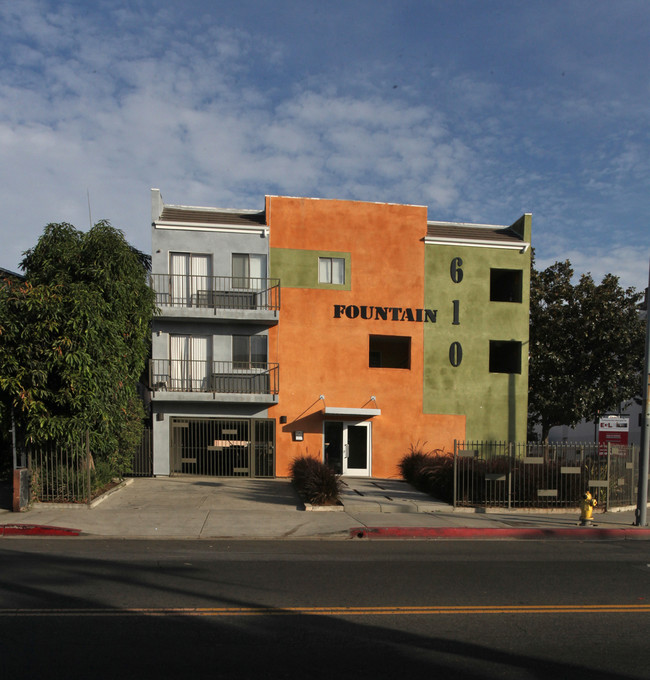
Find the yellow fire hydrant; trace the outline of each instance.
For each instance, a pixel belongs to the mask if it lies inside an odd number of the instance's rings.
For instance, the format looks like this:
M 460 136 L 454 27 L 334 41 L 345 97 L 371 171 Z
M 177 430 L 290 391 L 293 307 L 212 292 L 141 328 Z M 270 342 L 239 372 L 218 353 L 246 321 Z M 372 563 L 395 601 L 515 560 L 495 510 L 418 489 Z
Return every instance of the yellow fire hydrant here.
M 592 497 L 591 493 L 588 490 L 583 496 L 580 506 L 581 511 L 580 518 L 580 526 L 587 526 L 591 524 L 592 520 L 593 508 L 595 508 L 597 504 L 597 500 Z

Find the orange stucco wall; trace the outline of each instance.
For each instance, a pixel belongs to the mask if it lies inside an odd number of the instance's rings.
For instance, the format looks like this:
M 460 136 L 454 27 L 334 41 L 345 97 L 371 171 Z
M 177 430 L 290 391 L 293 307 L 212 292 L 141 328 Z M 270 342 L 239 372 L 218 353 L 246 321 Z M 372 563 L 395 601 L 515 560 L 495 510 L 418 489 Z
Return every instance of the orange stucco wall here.
M 396 465 L 412 444 L 427 442 L 425 448 L 453 449 L 453 440 L 465 438 L 465 416 L 423 414 L 423 322 L 334 318 L 334 305 L 368 305 L 420 309 L 424 306 L 424 236 L 426 232 L 426 207 L 329 200 L 278 197 L 266 197 L 266 209 L 270 230 L 271 264 L 274 249 L 337 251 L 351 253 L 351 290 L 330 290 L 282 287 L 282 301 L 279 325 L 269 330 L 269 359 L 280 363 L 280 391 L 277 405 L 269 409 L 269 417 L 287 416 L 287 424 L 278 424 L 276 443 L 276 475 L 287 476 L 289 463 L 295 456 L 308 455 L 321 458 L 323 446 L 323 407 L 380 408 L 382 414 L 372 418 L 372 475 L 376 477 L 398 476 Z M 368 366 L 369 334 L 411 336 L 411 369 L 372 368 Z M 304 431 L 303 442 L 292 442 L 292 431 Z

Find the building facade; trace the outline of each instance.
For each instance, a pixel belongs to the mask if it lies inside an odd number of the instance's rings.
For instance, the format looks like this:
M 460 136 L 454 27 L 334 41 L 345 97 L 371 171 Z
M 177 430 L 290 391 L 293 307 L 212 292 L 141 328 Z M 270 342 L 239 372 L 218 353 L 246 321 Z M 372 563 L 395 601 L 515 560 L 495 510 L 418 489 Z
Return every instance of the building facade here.
M 430 222 L 423 206 L 267 196 L 263 211 L 238 211 L 165 205 L 158 190 L 152 190 L 152 280 L 160 311 L 153 323 L 150 381 L 154 437 L 154 475 L 181 474 L 287 476 L 292 459 L 303 454 L 324 460 L 344 475 L 397 477 L 397 463 L 412 446 L 452 451 L 455 439 L 524 440 L 526 435 L 528 318 L 531 216 L 526 214 L 509 227 Z

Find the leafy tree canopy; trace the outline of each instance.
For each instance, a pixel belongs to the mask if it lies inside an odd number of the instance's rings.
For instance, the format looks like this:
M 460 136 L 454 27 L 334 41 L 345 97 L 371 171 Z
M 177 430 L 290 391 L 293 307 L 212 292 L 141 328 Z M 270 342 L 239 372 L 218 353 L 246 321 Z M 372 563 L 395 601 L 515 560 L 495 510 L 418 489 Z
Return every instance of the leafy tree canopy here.
M 558 425 L 575 426 L 581 419 L 593 419 L 600 413 L 618 410 L 621 403 L 632 399 L 641 393 L 645 335 L 645 321 L 639 316 L 639 305 L 642 295 L 633 288 L 624 289 L 619 285 L 618 277 L 609 274 L 597 285 L 589 274 L 582 275 L 576 284 L 572 284 L 573 270 L 568 260 L 553 265 L 542 271 L 531 270 L 529 389 L 529 425 L 542 424 L 542 439 L 546 440 L 551 427 Z
M 127 430 L 140 420 L 143 411 L 135 390 L 149 352 L 150 321 L 155 309 L 153 293 L 147 283 L 147 273 L 141 255 L 129 246 L 122 233 L 103 220 L 84 234 L 67 223 L 47 225 L 36 246 L 25 253 L 21 266 L 25 271 L 25 281 L 6 280 L 0 288 L 0 390 L 15 409 L 26 438 L 32 441 L 65 440 L 85 430 L 90 430 L 94 452 L 117 460 Z

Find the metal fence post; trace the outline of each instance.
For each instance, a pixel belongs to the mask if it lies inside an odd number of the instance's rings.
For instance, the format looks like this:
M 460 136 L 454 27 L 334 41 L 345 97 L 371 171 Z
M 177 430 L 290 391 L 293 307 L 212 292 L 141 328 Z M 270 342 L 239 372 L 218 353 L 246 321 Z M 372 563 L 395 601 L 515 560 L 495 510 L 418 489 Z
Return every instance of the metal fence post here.
M 91 476 L 90 453 L 90 449 L 89 432 L 87 429 L 86 434 L 86 464 L 87 486 L 87 504 L 90 505 L 91 501 Z
M 507 507 L 511 510 L 511 482 L 512 472 L 514 453 L 514 449 L 515 445 L 514 442 L 509 442 L 509 453 L 508 476 L 508 491 L 507 489 L 508 496 Z
M 607 456 L 606 479 L 607 484 L 606 489 L 606 494 L 604 504 L 606 512 L 609 508 L 610 486 L 611 458 L 611 442 L 607 442 Z
M 454 443 L 454 452 L 453 475 L 453 507 L 456 508 L 457 506 L 457 441 L 455 438 Z
M 632 454 L 631 458 L 632 464 L 630 479 L 630 505 L 633 505 L 635 500 L 635 481 L 638 476 L 637 473 L 635 478 L 635 472 L 638 471 L 638 463 L 635 444 L 632 444 Z M 629 448 L 628 446 L 628 452 L 626 460 L 629 462 L 630 461 Z

